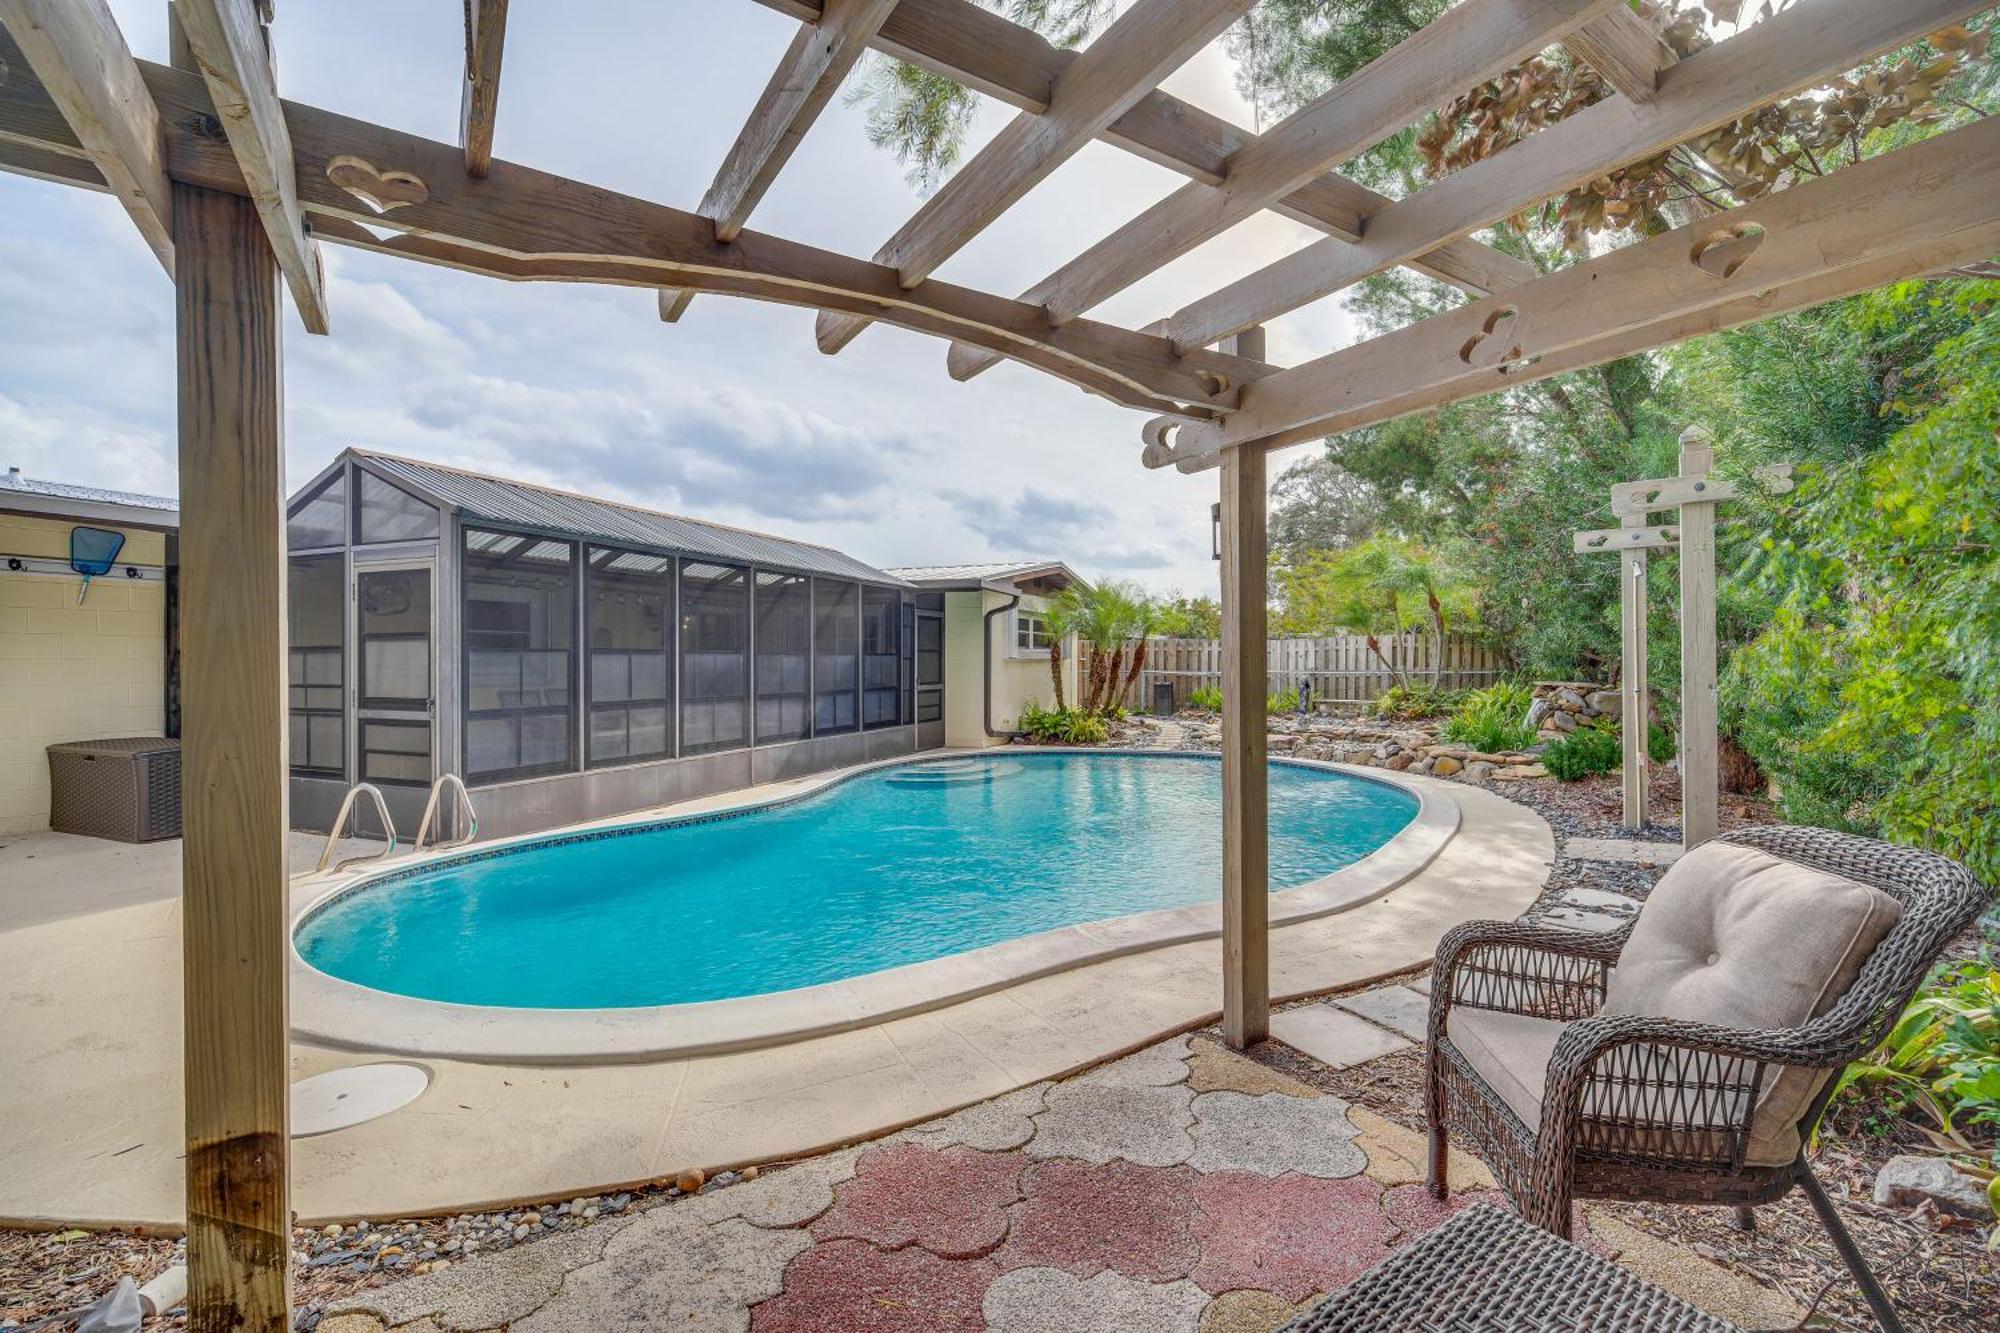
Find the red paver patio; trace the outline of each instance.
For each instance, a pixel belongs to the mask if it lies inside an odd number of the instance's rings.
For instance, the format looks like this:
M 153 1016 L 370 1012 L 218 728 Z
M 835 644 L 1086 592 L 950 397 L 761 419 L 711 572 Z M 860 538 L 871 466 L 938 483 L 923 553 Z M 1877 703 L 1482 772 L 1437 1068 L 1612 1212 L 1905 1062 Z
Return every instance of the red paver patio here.
M 1023 1201 L 1010 1209 L 1008 1240 L 993 1256 L 1003 1269 L 1047 1265 L 1086 1279 L 1107 1268 L 1132 1278 L 1161 1282 L 1187 1277 L 1199 1254 L 1193 1234 L 1195 1172 L 1186 1167 L 1158 1168 L 1117 1161 L 1100 1166 L 1060 1159 L 1033 1166 L 1022 1178 Z
M 1363 1177 L 1329 1180 L 1293 1175 L 1271 1180 L 1254 1174 L 1229 1172 L 1200 1177 L 1195 1189 L 1197 1208 L 1195 1233 L 1202 1255 L 1189 1276 L 1212 1293 L 1244 1288 L 1269 1291 L 1291 1302 L 1343 1285 L 1389 1255 L 1396 1228 L 1380 1209 L 1382 1186 Z
M 1030 1160 L 1018 1152 L 986 1153 L 960 1147 L 940 1152 L 918 1144 L 902 1141 L 861 1154 L 855 1178 L 836 1187 L 834 1206 L 811 1225 L 810 1232 L 817 1242 L 853 1237 L 892 1251 L 915 1244 L 942 1258 L 971 1258 L 986 1255 L 1001 1243 L 1008 1230 L 1007 1208 L 1021 1197 L 1019 1179 Z
M 983 1298 L 1000 1271 L 989 1259 L 944 1260 L 917 1246 L 888 1252 L 861 1241 L 842 1239 L 817 1244 L 797 1257 L 785 1270 L 783 1293 L 755 1307 L 750 1316 L 753 1333 L 964 1333 L 986 1327 L 982 1312 Z

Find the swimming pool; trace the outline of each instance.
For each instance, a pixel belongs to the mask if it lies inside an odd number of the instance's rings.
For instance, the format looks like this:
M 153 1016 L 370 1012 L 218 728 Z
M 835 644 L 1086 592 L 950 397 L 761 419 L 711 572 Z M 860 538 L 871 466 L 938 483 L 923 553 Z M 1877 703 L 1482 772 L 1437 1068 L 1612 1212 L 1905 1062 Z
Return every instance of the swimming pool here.
M 563 1010 L 675 1005 L 761 995 L 841 981 L 1067 927 L 1215 900 L 1220 880 L 1220 763 L 1200 756 L 1028 752 L 897 764 L 866 771 L 799 800 L 727 813 L 541 837 L 385 873 L 308 911 L 294 935 L 300 958 L 323 974 L 373 990 L 461 1005 Z M 1271 766 L 1270 881 L 1273 892 L 1325 878 L 1384 846 L 1418 814 L 1418 798 L 1396 786 L 1319 767 Z

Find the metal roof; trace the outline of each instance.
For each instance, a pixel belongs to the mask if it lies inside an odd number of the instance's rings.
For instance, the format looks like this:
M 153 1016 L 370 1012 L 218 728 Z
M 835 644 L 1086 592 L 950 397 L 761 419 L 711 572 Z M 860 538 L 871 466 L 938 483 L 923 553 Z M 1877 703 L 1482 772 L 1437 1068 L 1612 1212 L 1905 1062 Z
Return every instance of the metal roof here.
M 892 585 L 904 584 L 901 578 L 828 547 L 519 482 L 360 449 L 350 449 L 351 457 L 457 511 L 465 519 L 544 530 L 605 543 L 667 550 L 684 555 Z
M 32 479 L 11 468 L 4 476 L 0 476 L 0 490 L 104 504 L 114 504 L 172 512 L 177 511 L 177 500 L 173 498 L 74 484 Z
M 1037 575 L 1058 573 L 1073 583 L 1087 586 L 1084 580 L 1059 560 L 1014 560 L 986 563 L 904 567 L 896 567 L 886 571 L 919 587 L 969 587 L 994 582 L 1010 582 Z

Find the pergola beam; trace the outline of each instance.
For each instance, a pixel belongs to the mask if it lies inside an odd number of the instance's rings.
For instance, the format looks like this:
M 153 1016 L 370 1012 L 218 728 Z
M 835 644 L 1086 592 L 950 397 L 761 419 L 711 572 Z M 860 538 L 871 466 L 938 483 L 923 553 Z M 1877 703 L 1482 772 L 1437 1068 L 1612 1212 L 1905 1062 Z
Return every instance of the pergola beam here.
M 321 261 L 316 244 L 305 232 L 295 176 L 293 147 L 272 71 L 267 35 L 256 0 L 178 0 L 176 11 L 242 173 L 242 179 L 264 225 L 274 255 L 307 331 L 322 334 L 329 330 Z
M 1188 185 L 1168 196 L 1027 291 L 1022 299 L 1045 306 L 1058 322 L 1078 316 L 1384 138 L 1405 128 L 1452 94 L 1486 81 L 1623 0 L 1468 0 L 1427 25 L 1289 117 L 1231 158 L 1227 177 L 1221 186 Z M 953 378 L 967 379 L 1000 359 L 982 350 L 954 347 L 947 363 Z
M 895 7 L 898 0 L 827 0 L 817 21 L 802 24 L 772 74 L 696 211 L 713 222 L 716 238 L 725 243 L 736 238 L 797 147 Z M 692 293 L 663 290 L 659 298 L 662 318 L 672 322 L 684 312 Z
M 477 178 L 485 177 L 491 167 L 509 0 L 469 0 L 465 6 L 466 56 L 461 102 L 461 138 L 467 174 Z
M 1022 112 L 943 185 L 875 254 L 876 261 L 897 268 L 905 286 L 915 286 L 1102 132 L 1156 84 L 1208 44 L 1251 5 L 1254 0 L 1139 0 L 1074 59 L 1056 80 L 1046 112 Z M 820 351 L 836 353 L 866 327 L 866 321 L 827 312 L 815 324 Z
M 0 19 L 32 71 L 58 107 L 99 179 L 118 199 L 170 276 L 174 273 L 170 186 L 165 167 L 160 117 L 122 35 L 103 0 L 0 0 Z M 16 153 L 10 170 L 58 179 L 69 179 L 43 154 Z
M 1636 102 L 1649 101 L 1656 91 L 1661 72 L 1677 62 L 1678 55 L 1651 25 L 1628 8 L 1618 8 L 1580 27 L 1565 40 L 1564 47 L 1571 55 L 1588 63 L 1615 91 Z
M 1779 98 L 1987 7 L 1991 0 L 1819 0 L 1774 16 L 1673 66 L 1663 74 L 1658 94 L 1643 105 L 1621 96 L 1605 100 L 1392 204 L 1367 219 L 1365 236 L 1355 245 L 1316 241 L 1184 307 L 1165 322 L 1166 332 L 1180 349 L 1206 345 L 1243 327 L 1268 321 L 1626 164 L 1649 157 Z
M 1498 297 L 1480 301 L 1273 375 L 1246 387 L 1239 408 L 1221 423 L 1183 423 L 1172 443 L 1157 438 L 1147 446 L 1147 465 L 1210 466 L 1223 450 L 1251 443 L 1267 448 L 1308 440 L 1490 392 L 1536 374 L 1542 360 L 1586 346 L 1617 347 L 1619 334 L 1660 329 L 1676 318 L 1741 301 L 1765 300 L 1797 284 L 1812 284 L 1821 301 L 1895 280 L 1880 276 L 1872 261 L 1898 255 L 1898 276 L 1913 276 L 1986 256 L 2000 214 L 2000 118 L 1988 118 L 1556 273 Z M 1654 344 L 1643 336 L 1629 352 Z
M 1055 47 L 1038 34 L 968 0 L 902 0 L 872 43 L 880 50 L 1026 111 L 1046 112 L 1063 71 L 1081 54 Z M 1220 185 L 1228 174 L 1230 159 L 1259 136 L 1156 88 L 1109 125 L 1103 140 L 1206 185 Z M 1273 211 L 1332 236 L 1351 241 L 1359 239 L 1362 218 L 1389 202 L 1387 197 L 1334 173 L 1327 173 L 1272 204 Z M 1482 243 L 1460 240 L 1409 262 L 1417 271 L 1479 295 L 1532 279 L 1533 268 Z M 758 0 L 768 7 L 811 22 L 820 8 L 807 0 Z

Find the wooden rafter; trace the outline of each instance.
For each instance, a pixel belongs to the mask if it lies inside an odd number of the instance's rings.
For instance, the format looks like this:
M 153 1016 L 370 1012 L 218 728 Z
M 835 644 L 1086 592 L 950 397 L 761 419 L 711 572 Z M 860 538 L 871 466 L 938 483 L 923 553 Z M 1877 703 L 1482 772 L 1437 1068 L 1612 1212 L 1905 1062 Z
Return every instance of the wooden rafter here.
M 1630 9 L 1618 8 L 1580 27 L 1565 40 L 1565 50 L 1589 64 L 1613 89 L 1633 101 L 1644 102 L 1655 94 L 1661 72 L 1676 63 L 1679 56 L 1651 26 Z
M 1022 112 L 932 196 L 875 254 L 876 261 L 897 268 L 906 287 L 918 284 L 1108 126 L 1165 77 L 1204 47 L 1252 4 L 1254 0 L 1139 0 L 1066 67 L 1052 88 L 1049 107 L 1043 113 Z M 866 326 L 866 320 L 825 312 L 816 323 L 816 339 L 822 352 L 836 353 Z
M 1447 241 L 1506 217 L 1618 167 L 1647 157 L 1986 7 L 1990 0 L 1902 0 L 1891 6 L 1872 0 L 1819 0 L 1775 16 L 1672 67 L 1652 101 L 1639 105 L 1622 96 L 1605 100 L 1390 205 L 1368 219 L 1365 236 L 1356 244 L 1314 242 L 1190 304 L 1166 320 L 1165 331 L 1181 349 L 1201 346 L 1336 292 Z
M 0 0 L 0 21 L 72 130 L 101 184 L 108 185 L 170 276 L 174 269 L 170 187 L 164 164 L 160 118 L 122 35 L 103 0 Z M 61 165 L 23 152 L 16 169 L 48 178 L 66 179 Z
M 696 211 L 712 221 L 718 241 L 733 241 L 803 138 L 892 11 L 898 0 L 827 0 L 817 21 L 802 24 L 777 66 Z M 662 318 L 674 322 L 685 310 L 692 292 L 663 290 L 659 299 Z
M 485 182 L 465 177 L 459 148 L 297 103 L 284 103 L 295 158 L 299 209 L 321 229 L 333 220 L 390 228 L 444 244 L 399 251 L 413 257 L 520 280 L 631 283 L 721 292 L 813 308 L 842 308 L 944 337 L 973 338 L 1124 405 L 1162 410 L 1177 402 L 1199 412 L 1228 409 L 1241 385 L 1274 368 L 1219 352 L 1180 357 L 1163 338 L 1089 320 L 1056 327 L 1039 307 L 935 280 L 905 291 L 891 268 L 748 229 L 727 245 L 717 242 L 708 218 L 499 160 Z M 141 60 L 138 65 L 164 117 L 169 171 L 173 178 L 236 194 L 250 192 L 242 165 L 228 146 L 195 130 L 214 111 L 202 80 Z M 78 151 L 76 140 L 30 72 L 0 87 L 0 137 L 59 153 Z M 404 177 L 399 190 L 422 196 L 380 213 L 328 176 L 330 166 L 352 182 L 360 172 Z M 395 253 L 396 247 L 349 226 L 336 239 Z
M 306 233 L 300 207 L 291 140 L 272 71 L 266 33 L 256 0 L 178 0 L 176 10 L 242 174 L 244 184 L 262 219 L 281 272 L 307 331 L 324 334 L 329 330 L 322 267 L 317 245 Z
M 1267 377 L 1247 387 L 1238 410 L 1222 422 L 1178 426 L 1170 444 L 1157 424 L 1149 429 L 1147 464 L 1198 469 L 1232 446 L 1279 447 L 1458 401 L 1551 373 L 1546 363 L 1589 364 L 1657 344 L 1674 320 L 1742 302 L 1774 314 L 1802 288 L 1821 301 L 1990 255 L 2000 225 L 2000 119 L 1988 118 L 1548 276 L 1535 282 Z M 1644 329 L 1646 334 L 1620 352 L 1621 335 Z M 1588 348 L 1592 360 L 1577 361 L 1579 348 Z
M 1218 188 L 1192 184 L 1173 193 L 1030 289 L 1022 298 L 1045 306 L 1059 322 L 1079 315 L 1384 138 L 1405 128 L 1447 97 L 1490 78 L 1612 8 L 1622 0 L 1469 0 L 1427 25 L 1289 117 L 1231 158 L 1227 178 Z M 982 350 L 954 347 L 947 365 L 960 380 L 991 366 L 998 358 Z
M 484 178 L 491 167 L 509 0 L 468 0 L 465 6 L 466 56 L 461 103 L 461 143 L 464 150 L 466 171 L 470 176 Z
M 1026 111 L 1046 112 L 1062 73 L 1080 54 L 1055 47 L 1038 34 L 968 0 L 901 0 L 873 43 L 879 49 Z M 1258 136 L 1170 94 L 1154 89 L 1111 123 L 1102 135 L 1105 141 L 1204 184 L 1220 185 L 1228 173 L 1230 160 Z M 1386 196 L 1330 172 L 1277 200 L 1271 209 L 1319 231 L 1351 241 L 1359 238 L 1362 218 L 1389 202 Z M 1533 278 L 1533 268 L 1484 244 L 1461 240 L 1409 261 L 1416 271 L 1480 295 Z M 808 20 L 820 13 L 817 5 L 801 0 L 758 0 L 766 6 Z

